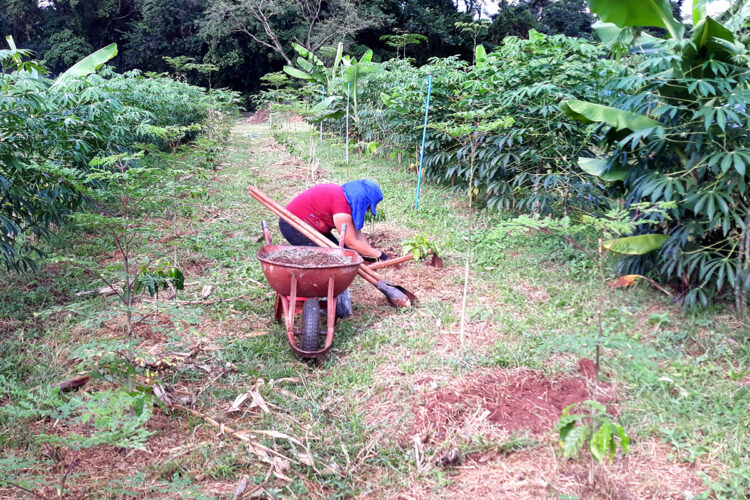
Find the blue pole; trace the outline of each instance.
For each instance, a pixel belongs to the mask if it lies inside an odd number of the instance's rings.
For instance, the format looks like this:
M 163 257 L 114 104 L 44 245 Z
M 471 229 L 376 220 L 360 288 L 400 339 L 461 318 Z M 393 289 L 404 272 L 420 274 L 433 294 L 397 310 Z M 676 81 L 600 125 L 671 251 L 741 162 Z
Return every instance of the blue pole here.
M 349 166 L 349 145 L 350 141 L 349 136 L 349 108 L 350 100 L 351 82 L 347 82 L 347 93 L 346 116 L 346 165 Z
M 323 123 L 321 120 L 320 124 L 319 141 L 319 143 L 322 143 L 322 135 L 323 127 Z M 322 86 L 322 100 L 321 102 L 325 100 L 325 88 L 326 87 Z
M 426 138 L 426 130 L 428 122 L 429 109 L 430 103 L 433 74 L 429 74 L 426 103 L 424 123 L 418 171 L 418 179 L 415 204 L 415 210 L 418 210 L 419 197 L 420 193 L 421 182 L 423 162 L 424 153 Z

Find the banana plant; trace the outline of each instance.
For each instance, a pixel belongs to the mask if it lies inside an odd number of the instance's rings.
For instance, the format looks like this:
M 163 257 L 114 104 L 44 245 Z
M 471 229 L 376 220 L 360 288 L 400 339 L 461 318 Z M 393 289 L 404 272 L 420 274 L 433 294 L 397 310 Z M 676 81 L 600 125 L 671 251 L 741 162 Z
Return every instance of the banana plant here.
M 57 87 L 77 77 L 84 77 L 98 70 L 104 64 L 116 56 L 118 52 L 117 45 L 113 43 L 91 54 L 69 68 L 56 79 L 51 88 Z
M 35 61 L 24 60 L 33 53 L 27 49 L 18 49 L 12 36 L 8 35 L 6 38 L 9 48 L 0 50 L 0 67 L 7 68 L 20 72 L 26 72 L 30 73 L 36 78 L 41 73 L 47 72 L 42 65 Z
M 675 39 L 681 39 L 684 33 L 684 26 L 674 18 L 669 0 L 620 0 L 614 2 L 610 0 L 589 0 L 590 9 L 604 22 L 610 22 L 620 27 L 647 26 L 665 28 L 671 37 Z
M 651 26 L 665 28 L 670 36 L 676 40 L 681 40 L 686 28 L 672 16 L 669 0 L 626 0 L 615 2 L 604 0 L 589 0 L 590 10 L 602 19 L 594 27 L 601 41 L 616 53 L 621 53 L 625 46 L 638 42 L 659 43 L 659 39 L 650 35 L 639 33 L 640 27 Z M 728 61 L 742 49 L 734 46 L 735 40 L 731 31 L 707 15 L 706 10 L 707 0 L 695 0 L 692 12 L 694 26 L 689 43 L 683 42 L 677 46 L 682 48 L 681 55 L 672 66 L 671 75 L 666 75 L 673 80 L 687 77 L 700 78 L 711 76 L 711 65 L 706 65 L 709 59 Z M 609 135 L 619 140 L 629 135 L 635 140 L 654 131 L 663 131 L 664 124 L 647 116 L 621 109 L 578 100 L 565 100 L 560 103 L 560 110 L 569 117 L 585 124 L 597 123 L 609 126 L 615 132 L 625 133 Z M 606 168 L 612 166 L 610 159 L 579 158 L 579 166 L 588 173 L 598 176 L 607 181 L 623 181 L 627 173 L 627 167 Z M 683 83 L 674 82 L 662 90 L 671 97 L 686 94 Z
M 328 88 L 335 73 L 337 68 L 341 66 L 343 59 L 343 44 L 339 43 L 332 68 L 327 68 L 322 60 L 316 56 L 313 52 L 298 44 L 294 43 L 292 46 L 299 55 L 295 60 L 299 68 L 287 65 L 282 70 L 289 75 L 295 78 L 301 79 L 309 83 L 316 83 Z
M 611 193 L 621 196 L 630 210 L 638 203 L 673 202 L 670 221 L 659 220 L 661 232 L 669 237 L 651 235 L 648 227 L 640 227 L 635 237 L 660 245 L 654 270 L 667 280 L 681 279 L 685 291 L 678 298 L 687 306 L 709 303 L 710 298 L 732 291 L 739 317 L 748 316 L 748 295 L 750 291 L 750 207 L 747 201 L 747 186 L 750 181 L 750 154 L 746 125 L 750 115 L 749 77 L 747 69 L 750 65 L 750 37 L 743 28 L 750 18 L 747 2 L 720 18 L 728 20 L 723 24 L 707 14 L 707 0 L 695 0 L 692 12 L 693 29 L 685 39 L 685 27 L 673 17 L 668 0 L 589 0 L 590 9 L 605 23 L 594 27 L 605 44 L 621 53 L 624 45 L 649 46 L 649 50 L 625 61 L 636 69 L 611 81 L 613 106 L 601 106 L 590 102 L 569 100 L 560 102 L 560 110 L 571 118 L 584 124 L 602 126 L 607 133 L 601 145 L 602 158 L 580 158 L 578 164 L 585 171 L 610 183 Z M 623 261 L 621 270 L 634 275 L 651 264 L 621 241 L 610 248 L 632 256 Z M 641 27 L 666 28 L 668 39 L 662 39 L 641 33 Z
M 356 125 L 359 125 L 358 110 L 359 83 L 367 79 L 376 66 L 372 62 L 372 58 L 373 54 L 372 50 L 367 50 L 358 62 L 354 57 L 349 58 L 347 57 L 341 58 L 345 68 L 343 75 L 344 83 L 350 85 L 353 110 L 353 117 Z

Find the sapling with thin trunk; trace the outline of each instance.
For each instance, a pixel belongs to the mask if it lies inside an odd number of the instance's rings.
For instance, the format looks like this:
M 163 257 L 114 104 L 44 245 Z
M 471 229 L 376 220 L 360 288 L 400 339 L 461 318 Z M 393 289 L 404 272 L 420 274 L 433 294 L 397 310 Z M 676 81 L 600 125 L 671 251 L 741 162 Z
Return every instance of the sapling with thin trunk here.
M 430 125 L 434 128 L 454 138 L 460 145 L 458 160 L 465 164 L 468 155 L 468 184 L 467 188 L 468 204 L 471 209 L 475 195 L 479 192 L 474 183 L 474 170 L 476 154 L 478 147 L 489 134 L 508 128 L 513 125 L 513 119 L 509 117 L 496 118 L 492 108 L 486 107 L 480 109 L 453 113 L 449 115 L 450 121 Z M 471 257 L 471 240 L 474 218 L 473 213 L 470 209 L 464 277 L 459 335 L 459 341 L 463 346 L 465 334 L 465 315 L 468 292 L 468 280 Z M 473 103 L 470 99 L 465 98 L 457 104 L 470 108 Z M 462 156 L 460 151 L 465 151 Z
M 132 154 L 126 153 L 96 158 L 90 162 L 91 169 L 82 181 L 83 186 L 97 186 L 97 190 L 91 190 L 89 196 L 97 210 L 75 214 L 73 218 L 80 225 L 110 238 L 114 245 L 117 265 L 103 264 L 78 258 L 59 258 L 55 259 L 81 269 L 106 285 L 119 301 L 125 316 L 127 335 L 132 335 L 134 328 L 135 297 L 144 288 L 154 295 L 157 290 L 171 284 L 177 289 L 181 289 L 184 281 L 182 274 L 176 267 L 157 263 L 158 270 L 152 272 L 152 259 L 138 254 L 139 250 L 153 230 L 139 218 L 157 208 L 169 194 L 171 187 L 162 187 L 164 177 L 176 172 L 141 164 L 143 152 Z

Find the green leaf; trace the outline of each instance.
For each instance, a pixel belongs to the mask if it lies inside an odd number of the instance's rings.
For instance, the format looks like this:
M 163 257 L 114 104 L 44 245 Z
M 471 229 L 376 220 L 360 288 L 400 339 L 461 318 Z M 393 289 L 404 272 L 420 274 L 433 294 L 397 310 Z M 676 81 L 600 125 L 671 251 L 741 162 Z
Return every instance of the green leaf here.
M 183 272 L 178 268 L 170 268 L 168 275 L 177 290 L 184 290 L 184 284 L 185 278 Z
M 333 68 L 337 68 L 340 64 L 342 59 L 343 53 L 343 43 L 339 42 L 333 66 Z
M 528 33 L 528 40 L 532 42 L 544 40 L 545 36 L 541 33 L 537 31 L 534 29 L 530 29 Z
M 701 22 L 695 25 L 691 39 L 698 50 L 716 39 L 725 40 L 729 42 L 734 42 L 734 37 L 731 31 L 710 17 L 706 17 Z
M 372 60 L 373 55 L 373 51 L 369 48 L 363 55 L 360 60 L 359 62 L 360 64 L 365 63 L 370 63 Z
M 669 0 L 589 0 L 589 5 L 591 12 L 597 15 L 602 21 L 613 23 L 620 27 L 636 27 L 649 26 L 665 28 L 673 39 L 681 39 L 684 32 L 684 26 L 674 18 Z
M 692 17 L 693 25 L 696 26 L 706 17 L 707 12 L 706 7 L 709 0 L 693 0 L 692 13 Z
M 626 433 L 624 429 L 621 425 L 617 423 L 613 423 L 614 429 L 620 440 L 620 444 L 624 453 L 629 453 L 629 438 Z
M 726 173 L 731 167 L 733 162 L 733 157 L 732 153 L 730 153 L 725 155 L 721 162 L 721 167 L 722 173 Z
M 592 25 L 592 27 L 601 41 L 611 50 L 618 52 L 624 50 L 631 45 L 635 37 L 635 30 L 631 27 L 625 28 L 621 28 L 612 23 L 606 23 L 599 21 Z
M 726 127 L 726 115 L 722 109 L 717 109 L 716 114 L 716 119 L 719 126 L 722 131 L 725 131 Z
M 647 234 L 635 236 L 619 238 L 603 242 L 602 246 L 609 251 L 620 254 L 633 255 L 642 255 L 660 248 L 669 238 L 667 235 L 651 233 L 653 234 Z
M 578 164 L 581 169 L 590 174 L 601 178 L 606 181 L 612 182 L 615 181 L 624 181 L 629 169 L 623 167 L 611 168 L 605 172 L 606 169 L 610 160 L 594 158 L 578 158 Z
M 292 46 L 298 54 L 299 54 L 303 57 L 307 58 L 311 56 L 313 54 L 301 45 L 296 43 L 292 43 Z
M 699 67 L 708 61 L 718 61 L 721 59 L 728 61 L 737 53 L 737 49 L 733 33 L 727 28 L 710 17 L 704 17 L 694 28 L 691 38 L 692 44 L 686 46 L 683 51 L 683 66 L 690 67 Z
M 57 78 L 52 86 L 52 88 L 71 78 L 86 76 L 94 72 L 118 54 L 117 44 L 113 43 L 91 54 L 72 66 Z
M 560 418 L 557 423 L 553 430 L 559 432 L 559 439 L 562 443 L 566 440 L 567 436 L 574 427 L 576 423 L 582 420 L 585 416 L 581 414 L 564 414 Z
M 604 458 L 610 454 L 611 445 L 613 444 L 612 427 L 609 420 L 604 420 L 598 430 L 592 437 L 589 444 L 592 456 L 599 462 L 603 462 Z
M 293 77 L 296 78 L 302 79 L 309 82 L 315 82 L 314 78 L 310 74 L 293 67 L 289 66 L 284 66 L 283 71 Z
M 486 50 L 483 45 L 480 44 L 475 47 L 475 65 L 479 67 L 486 66 L 487 56 Z
M 577 100 L 564 100 L 559 105 L 561 111 L 568 116 L 584 123 L 605 123 L 613 127 L 618 131 L 626 129 L 634 131 L 650 128 L 661 127 L 661 123 L 646 116 L 615 108 Z
M 312 73 L 314 67 L 313 64 L 301 57 L 298 57 L 296 61 L 297 61 L 297 63 L 303 71 L 308 73 Z
M 576 456 L 582 447 L 588 433 L 588 427 L 583 425 L 572 428 L 563 442 L 563 455 L 567 458 L 572 458 Z
M 328 109 L 330 105 L 337 101 L 341 99 L 339 96 L 329 96 L 311 108 L 314 113 L 319 113 L 324 111 Z

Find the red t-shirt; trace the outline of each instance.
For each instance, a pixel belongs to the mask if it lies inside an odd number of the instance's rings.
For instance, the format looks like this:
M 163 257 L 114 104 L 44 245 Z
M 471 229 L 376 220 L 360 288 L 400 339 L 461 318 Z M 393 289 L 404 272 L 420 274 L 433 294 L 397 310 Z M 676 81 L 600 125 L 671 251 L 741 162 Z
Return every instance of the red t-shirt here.
M 345 196 L 341 185 L 333 184 L 321 184 L 312 187 L 295 197 L 286 207 L 290 212 L 299 217 L 321 233 L 328 234 L 335 226 L 333 219 L 334 214 L 343 213 L 351 215 L 351 208 Z

